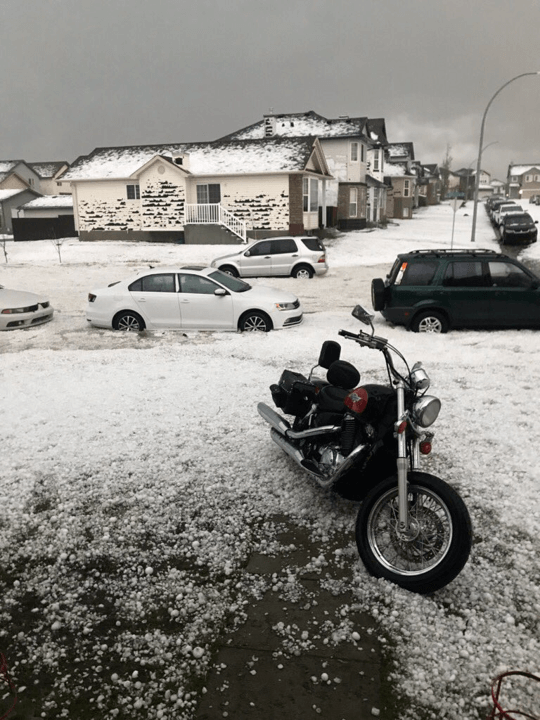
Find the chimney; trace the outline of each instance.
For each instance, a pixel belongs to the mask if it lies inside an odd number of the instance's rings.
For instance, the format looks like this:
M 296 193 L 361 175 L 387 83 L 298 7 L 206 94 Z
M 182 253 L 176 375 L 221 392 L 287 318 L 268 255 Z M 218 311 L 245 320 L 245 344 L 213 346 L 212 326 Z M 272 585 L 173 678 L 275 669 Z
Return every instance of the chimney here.
M 275 136 L 276 132 L 276 119 L 274 115 L 263 115 L 264 123 L 264 137 L 271 137 Z

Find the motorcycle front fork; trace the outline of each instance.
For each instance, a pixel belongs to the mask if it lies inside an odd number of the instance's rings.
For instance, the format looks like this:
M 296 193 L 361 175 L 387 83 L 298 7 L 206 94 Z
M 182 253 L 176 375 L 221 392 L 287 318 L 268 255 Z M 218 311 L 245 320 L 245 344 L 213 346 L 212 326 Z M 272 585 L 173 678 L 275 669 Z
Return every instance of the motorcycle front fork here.
M 399 533 L 408 534 L 410 530 L 410 525 L 408 501 L 408 480 L 409 460 L 407 456 L 407 440 L 405 431 L 401 432 L 398 431 L 397 435 L 398 449 L 397 467 L 398 485 L 398 491 Z M 397 385 L 397 402 L 398 426 L 405 418 L 405 389 L 403 381 L 399 381 Z M 419 459 L 418 444 L 415 442 L 413 446 L 413 468 L 417 467 Z

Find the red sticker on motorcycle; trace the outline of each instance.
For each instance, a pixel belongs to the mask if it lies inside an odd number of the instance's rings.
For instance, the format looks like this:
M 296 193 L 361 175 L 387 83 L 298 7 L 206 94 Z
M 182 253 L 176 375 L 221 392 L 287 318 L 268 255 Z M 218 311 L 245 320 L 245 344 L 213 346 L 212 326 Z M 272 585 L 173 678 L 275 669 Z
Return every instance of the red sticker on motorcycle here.
M 353 412 L 357 414 L 361 414 L 365 409 L 367 405 L 368 401 L 368 393 L 362 386 L 353 390 L 345 399 L 345 405 Z

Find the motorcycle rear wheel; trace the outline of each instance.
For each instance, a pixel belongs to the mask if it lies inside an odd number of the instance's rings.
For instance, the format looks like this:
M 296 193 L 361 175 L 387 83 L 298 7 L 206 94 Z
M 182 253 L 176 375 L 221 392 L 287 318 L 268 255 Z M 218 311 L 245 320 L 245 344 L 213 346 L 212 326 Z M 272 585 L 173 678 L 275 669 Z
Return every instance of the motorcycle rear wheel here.
M 408 534 L 399 532 L 398 485 L 396 476 L 389 478 L 372 489 L 367 495 L 361 506 L 356 523 L 356 541 L 359 554 L 369 573 L 375 577 L 388 579 L 403 588 L 421 594 L 431 593 L 447 585 L 460 573 L 468 559 L 472 544 L 472 527 L 468 511 L 463 501 L 456 491 L 440 479 L 429 474 L 415 471 L 409 473 L 408 497 L 410 518 L 410 529 Z

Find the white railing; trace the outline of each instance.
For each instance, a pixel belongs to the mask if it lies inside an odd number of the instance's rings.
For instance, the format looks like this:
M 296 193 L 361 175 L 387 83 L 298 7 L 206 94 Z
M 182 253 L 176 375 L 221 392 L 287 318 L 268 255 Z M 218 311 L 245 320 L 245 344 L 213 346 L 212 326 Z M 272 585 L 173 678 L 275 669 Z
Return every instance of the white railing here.
M 217 224 L 222 225 L 246 242 L 247 240 L 246 223 L 238 218 L 232 213 L 216 203 L 217 204 L 185 204 L 185 224 Z

